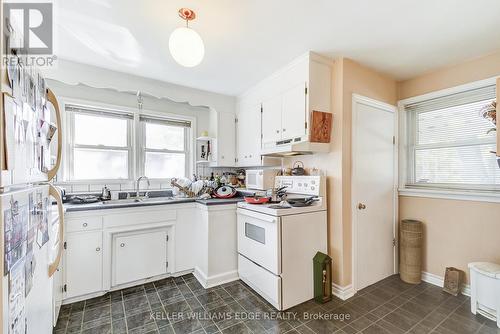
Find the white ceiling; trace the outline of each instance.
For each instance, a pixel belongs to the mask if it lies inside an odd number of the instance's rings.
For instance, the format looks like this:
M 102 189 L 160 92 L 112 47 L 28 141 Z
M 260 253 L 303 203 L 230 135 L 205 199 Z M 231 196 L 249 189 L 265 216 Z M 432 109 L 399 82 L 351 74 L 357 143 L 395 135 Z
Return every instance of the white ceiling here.
M 329 56 L 345 56 L 401 80 L 441 67 L 457 63 L 500 50 L 500 0 L 280 0 L 64 0 L 56 0 L 56 35 L 55 52 L 61 58 L 210 91 L 232 95 L 239 94 L 291 60 L 310 50 Z M 168 51 L 168 39 L 171 32 L 183 23 L 177 15 L 179 7 L 189 7 L 197 12 L 198 18 L 191 25 L 203 38 L 206 51 L 204 62 L 194 68 L 183 68 L 174 62 Z

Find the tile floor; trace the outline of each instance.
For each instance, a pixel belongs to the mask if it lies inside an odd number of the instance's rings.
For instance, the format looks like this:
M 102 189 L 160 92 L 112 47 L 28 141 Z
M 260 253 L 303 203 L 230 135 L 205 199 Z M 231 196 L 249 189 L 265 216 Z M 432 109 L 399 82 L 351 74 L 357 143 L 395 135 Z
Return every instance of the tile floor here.
M 480 316 L 470 314 L 469 298 L 462 295 L 454 297 L 442 292 L 440 288 L 424 283 L 415 286 L 404 283 L 397 276 L 393 276 L 363 290 L 346 302 L 336 298 L 325 305 L 309 301 L 284 312 L 279 313 L 240 280 L 205 290 L 192 275 L 180 276 L 110 293 L 104 296 L 64 306 L 54 332 L 58 334 L 83 333 L 127 333 L 131 334 L 152 333 L 238 334 L 242 333 L 291 334 L 363 333 L 368 334 L 382 333 L 491 334 L 500 334 L 494 323 Z

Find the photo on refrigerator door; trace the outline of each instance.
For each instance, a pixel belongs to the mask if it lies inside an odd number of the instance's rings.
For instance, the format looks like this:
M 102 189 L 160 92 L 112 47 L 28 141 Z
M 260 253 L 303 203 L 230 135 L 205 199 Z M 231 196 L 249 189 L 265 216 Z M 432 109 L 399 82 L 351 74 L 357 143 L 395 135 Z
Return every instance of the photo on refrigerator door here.
M 40 220 L 38 224 L 37 241 L 38 247 L 42 248 L 49 239 L 48 220 L 48 208 L 49 202 L 48 198 L 43 199 L 43 193 L 37 193 L 37 202 L 37 207 L 41 207 L 41 211 L 37 214 Z M 40 202 L 38 202 L 38 199 L 40 199 Z
M 8 314 L 9 334 L 26 334 L 26 324 L 25 301 L 25 268 L 24 261 L 20 261 L 13 267 L 9 277 L 9 292 L 8 296 L 9 308 Z
M 25 279 L 25 296 L 29 296 L 28 295 L 30 291 L 33 286 L 33 278 L 36 266 L 36 261 L 33 252 L 28 252 L 30 253 L 27 253 L 24 261 Z
M 28 205 L 19 206 L 19 202 L 13 200 L 13 197 L 10 202 L 10 208 L 4 211 L 4 252 L 5 256 L 4 263 L 4 269 L 6 273 L 26 254 L 26 241 L 28 225 Z
M 37 216 L 37 212 L 34 201 L 33 194 L 34 193 L 30 193 L 29 196 L 28 206 L 29 210 L 29 221 L 27 235 L 27 248 L 26 253 L 28 254 L 32 252 L 36 234 L 38 227 L 39 220 Z

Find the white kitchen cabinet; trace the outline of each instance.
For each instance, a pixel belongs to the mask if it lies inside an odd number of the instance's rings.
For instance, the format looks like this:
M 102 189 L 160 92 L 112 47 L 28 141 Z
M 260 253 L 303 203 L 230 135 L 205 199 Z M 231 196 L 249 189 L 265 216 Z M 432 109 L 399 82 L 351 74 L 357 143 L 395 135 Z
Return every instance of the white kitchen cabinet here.
M 307 112 L 306 103 L 306 82 L 298 84 L 284 92 L 282 96 L 281 125 L 281 138 L 282 140 L 305 136 L 306 135 L 307 121 L 306 116 Z
M 267 152 L 278 145 L 282 144 L 286 141 L 292 141 L 296 143 L 309 141 L 309 124 L 312 111 L 331 112 L 331 75 L 332 61 L 316 54 L 309 52 L 271 75 L 238 97 L 238 105 L 254 105 L 262 102 L 262 132 L 261 149 Z
M 168 264 L 167 255 L 168 229 L 155 229 L 153 230 L 141 230 L 115 235 L 113 239 L 113 257 L 112 262 L 114 266 L 113 275 L 113 286 L 132 282 L 160 275 L 167 273 Z
M 283 100 L 281 95 L 279 95 L 271 98 L 262 102 L 262 143 L 275 142 L 281 140 L 282 104 Z
M 198 211 L 193 203 L 193 206 L 190 206 L 177 210 L 177 219 L 175 227 L 175 247 L 174 251 L 175 263 L 175 268 L 171 268 L 171 271 L 176 272 L 183 272 L 191 270 L 195 267 L 195 263 L 197 259 L 199 245 L 194 238 L 197 226 L 196 225 L 199 218 Z
M 210 166 L 215 167 L 230 167 L 235 166 L 236 137 L 235 114 L 222 112 L 211 111 L 212 114 L 210 119 L 211 123 L 211 133 L 213 138 L 211 150 Z
M 197 204 L 198 216 L 193 234 L 194 242 L 197 251 L 194 271 L 194 275 L 205 288 L 209 288 L 238 279 L 237 266 L 237 237 L 236 204 L 220 205 L 209 206 Z
M 252 166 L 259 166 L 261 163 L 260 149 L 261 137 L 261 104 L 242 105 L 238 106 L 236 129 L 237 135 L 237 165 L 245 167 Z
M 102 290 L 102 231 L 77 232 L 66 234 L 65 244 L 66 248 L 64 256 L 66 284 L 66 297 L 67 299 L 79 296 L 98 292 Z M 68 220 L 67 225 L 70 225 L 72 222 Z

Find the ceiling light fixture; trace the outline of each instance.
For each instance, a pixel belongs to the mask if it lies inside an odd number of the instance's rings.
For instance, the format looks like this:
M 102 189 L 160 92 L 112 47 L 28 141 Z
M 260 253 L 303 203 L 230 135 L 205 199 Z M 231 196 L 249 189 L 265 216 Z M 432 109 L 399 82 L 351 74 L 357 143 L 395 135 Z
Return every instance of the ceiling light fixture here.
M 178 13 L 180 17 L 186 21 L 186 27 L 180 27 L 174 30 L 170 36 L 169 41 L 169 49 L 172 56 L 177 63 L 185 67 L 194 67 L 201 63 L 203 59 L 205 51 L 203 40 L 197 32 L 189 27 L 189 21 L 195 20 L 196 15 L 193 10 L 186 8 L 181 8 Z

